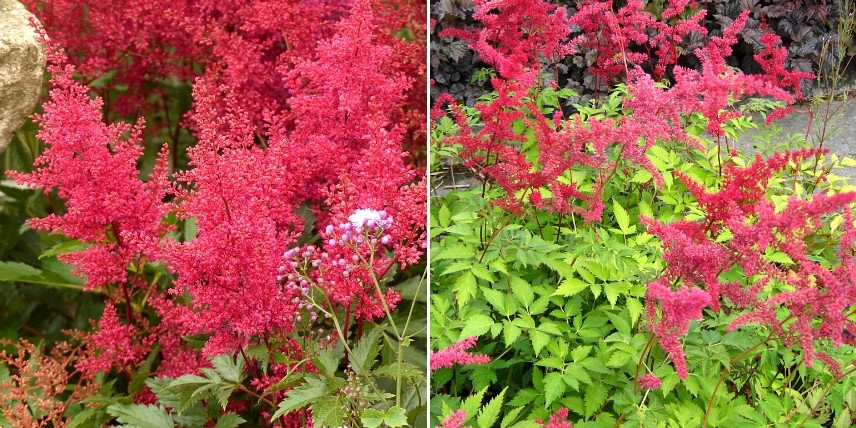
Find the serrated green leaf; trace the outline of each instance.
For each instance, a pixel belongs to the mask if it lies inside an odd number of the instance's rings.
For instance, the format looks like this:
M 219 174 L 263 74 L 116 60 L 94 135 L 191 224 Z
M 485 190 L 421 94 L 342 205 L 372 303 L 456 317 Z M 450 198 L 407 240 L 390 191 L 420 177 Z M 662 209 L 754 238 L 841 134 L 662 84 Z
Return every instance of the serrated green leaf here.
M 581 280 L 571 277 L 569 277 L 564 279 L 560 285 L 552 295 L 558 295 L 566 297 L 572 296 L 584 290 L 589 288 L 589 284 L 586 283 Z
M 153 405 L 131 404 L 112 404 L 106 409 L 109 414 L 116 418 L 119 423 L 128 428 L 173 428 L 175 423 L 164 408 Z
M 93 422 L 92 421 L 96 415 L 105 411 L 104 407 L 92 407 L 86 408 L 76 414 L 66 427 L 67 428 L 78 428 L 89 422 Z
M 425 373 L 417 366 L 406 362 L 401 362 L 401 376 L 406 379 L 425 379 Z M 399 374 L 399 370 L 398 363 L 391 363 L 389 364 L 380 366 L 372 371 L 373 375 L 377 377 L 396 378 Z
M 477 417 L 477 423 L 480 428 L 491 428 L 496 421 L 500 413 L 502 406 L 502 404 L 507 387 L 502 390 L 502 392 L 492 399 L 482 408 Z
M 605 284 L 603 288 L 603 292 L 610 304 L 610 306 L 614 308 L 620 294 L 622 290 L 618 287 L 617 287 L 615 283 L 610 284 Z
M 305 378 L 305 383 L 287 392 L 286 397 L 279 405 L 277 411 L 271 416 L 271 421 L 276 420 L 280 416 L 301 408 L 320 400 L 326 395 L 327 381 L 319 376 L 315 375 L 307 375 Z
M 295 372 L 288 375 L 275 384 L 268 388 L 268 392 L 278 391 L 298 385 L 303 378 L 304 372 Z
M 334 350 L 331 348 L 327 348 L 321 350 L 317 356 L 313 359 L 313 363 L 320 372 L 326 376 L 331 377 L 335 375 L 339 362 L 334 355 Z
M 550 372 L 545 375 L 544 380 L 545 406 L 549 407 L 554 401 L 563 396 L 566 389 L 566 384 L 562 378 L 562 374 L 558 372 Z
M 487 386 L 477 393 L 469 397 L 461 404 L 460 409 L 465 410 L 466 418 L 465 422 L 471 420 L 477 413 L 481 405 L 484 396 L 487 390 Z
M 475 276 L 484 280 L 488 282 L 488 283 L 492 283 L 496 282 L 496 279 L 492 273 L 488 269 L 485 265 L 476 263 L 471 266 L 471 271 Z
M 388 410 L 384 418 L 384 422 L 390 427 L 393 428 L 407 425 L 407 421 L 406 412 L 404 408 L 398 406 L 394 406 Z
M 384 421 L 385 413 L 379 410 L 373 408 L 369 408 L 364 410 L 360 418 L 361 421 L 364 427 L 369 428 L 373 428 L 380 427 Z
M 0 262 L 0 281 L 14 281 L 23 278 L 40 275 L 42 271 L 24 263 L 16 262 Z
M 631 318 L 631 325 L 635 324 L 638 320 L 643 312 L 644 312 L 644 308 L 641 302 L 637 298 L 626 298 L 626 306 Z
M 517 407 L 507 412 L 504 416 L 500 424 L 500 428 L 505 428 L 509 427 L 509 425 L 515 421 L 517 417 L 523 409 L 522 407 Z
M 441 227 L 445 228 L 450 225 L 451 213 L 449 207 L 443 204 L 440 208 L 438 215 L 438 220 Z
M 177 414 L 181 414 L 189 407 L 195 403 L 207 398 L 211 388 L 220 382 L 201 376 L 191 374 L 189 375 L 184 375 L 171 381 L 165 390 L 174 392 L 178 401 L 178 405 L 174 410 Z
M 56 256 L 60 254 L 82 250 L 86 247 L 83 243 L 78 240 L 71 240 L 56 245 L 40 254 L 39 259 Z
M 459 308 L 467 304 L 476 294 L 478 290 L 477 281 L 474 275 L 471 271 L 469 271 L 462 274 L 458 279 L 453 286 L 453 291 L 455 292 L 455 296 Z
M 544 347 L 550 340 L 550 336 L 546 333 L 544 333 L 534 329 L 528 331 L 529 333 L 535 353 L 536 357 Z
M 515 325 L 511 322 L 507 320 L 503 322 L 503 337 L 506 347 L 510 347 L 520 336 L 522 332 L 520 328 Z
M 606 387 L 601 382 L 595 382 L 586 387 L 585 396 L 585 416 L 588 417 L 592 416 L 601 406 L 606 401 L 608 394 Z
M 509 279 L 511 286 L 512 293 L 524 307 L 529 307 L 532 303 L 534 299 L 534 294 L 531 285 L 526 281 L 516 276 L 511 275 Z
M 311 407 L 313 419 L 314 428 L 338 427 L 343 425 L 342 422 L 345 416 L 342 410 L 342 403 L 339 396 L 329 396 L 325 399 L 314 402 Z
M 618 225 L 621 230 L 624 234 L 627 234 L 629 229 L 629 216 L 627 212 L 618 200 L 614 198 L 613 203 L 613 211 Z
M 587 356 L 593 347 L 593 346 L 589 345 L 584 346 L 579 346 L 575 348 L 571 351 L 572 360 L 575 362 L 579 362 Z
M 644 169 L 641 169 L 636 172 L 630 181 L 634 183 L 646 183 L 651 180 L 652 176 L 650 172 Z
M 227 413 L 223 414 L 218 418 L 217 423 L 214 428 L 234 428 L 247 421 L 237 414 L 232 412 Z
M 215 356 L 212 360 L 212 364 L 216 372 L 224 379 L 233 383 L 241 383 L 242 379 L 243 367 L 244 361 L 240 358 L 234 358 L 229 355 L 222 354 Z
M 484 287 L 480 287 L 483 297 L 493 306 L 494 310 L 504 316 L 511 315 L 506 313 L 506 303 L 505 301 L 509 294 L 492 288 Z
M 379 353 L 380 348 L 379 343 L 379 339 L 382 332 L 385 327 L 378 325 L 362 337 L 355 347 L 352 350 L 348 357 L 354 372 L 360 375 L 367 376 L 369 375 L 370 368 L 374 365 Z
M 489 331 L 494 322 L 492 318 L 483 314 L 476 314 L 466 318 L 464 321 L 464 327 L 461 332 L 459 337 L 462 338 L 473 336 L 477 337 L 482 335 Z
M 793 265 L 794 263 L 792 259 L 786 254 L 778 251 L 775 251 L 765 255 L 764 258 L 772 262 L 788 265 Z

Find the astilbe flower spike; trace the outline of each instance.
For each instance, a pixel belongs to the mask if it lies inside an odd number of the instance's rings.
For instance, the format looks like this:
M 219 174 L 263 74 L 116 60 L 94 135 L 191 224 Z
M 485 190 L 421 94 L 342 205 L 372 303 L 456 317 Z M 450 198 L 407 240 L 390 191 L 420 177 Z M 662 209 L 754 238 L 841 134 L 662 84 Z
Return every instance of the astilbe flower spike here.
M 435 371 L 447 367 L 451 367 L 455 364 L 485 364 L 490 362 L 490 357 L 482 354 L 474 354 L 465 352 L 476 344 L 477 337 L 467 337 L 441 350 L 431 353 L 429 358 L 431 371 Z
M 66 425 L 64 415 L 69 406 L 96 393 L 101 385 L 100 380 L 93 374 L 84 372 L 74 377 L 75 366 L 88 357 L 88 351 L 82 346 L 73 346 L 65 341 L 54 344 L 49 351 L 37 346 L 22 338 L 17 342 L 12 342 L 6 339 L 0 339 L 0 347 L 4 348 L 11 347 L 17 351 L 11 354 L 4 350 L 0 350 L 0 365 L 7 369 L 7 377 L 0 381 L 0 412 L 10 426 L 25 428 L 58 427 Z
M 59 197 L 65 200 L 66 213 L 27 221 L 35 229 L 57 232 L 89 244 L 85 250 L 61 255 L 60 260 L 75 264 L 75 273 L 86 276 L 86 290 L 96 290 L 115 284 L 130 287 L 138 284 L 126 275 L 127 266 L 141 257 L 158 258 L 157 243 L 168 228 L 161 220 L 167 209 L 161 201 L 166 192 L 157 186 L 164 181 L 167 173 L 165 163 L 166 152 L 162 152 L 158 164 L 148 182 L 140 180 L 136 164 L 143 152 L 141 144 L 142 120 L 132 127 L 126 124 L 105 125 L 101 119 L 102 99 L 90 98 L 87 88 L 72 79 L 76 68 L 68 63 L 64 51 L 41 34 L 48 49 L 48 70 L 51 74 L 50 85 L 50 99 L 43 104 L 44 113 L 33 116 L 40 127 L 37 137 L 45 142 L 45 149 L 35 162 L 35 170 L 28 174 L 9 172 L 10 177 L 25 185 L 44 188 L 46 193 L 55 188 Z
M 566 41 L 571 30 L 566 9 L 547 2 L 536 0 L 476 0 L 476 11 L 472 17 L 482 23 L 482 28 L 470 31 L 451 28 L 443 31 L 440 35 L 457 37 L 470 42 L 470 47 L 478 52 L 480 60 L 494 67 L 503 79 L 517 81 L 525 87 L 535 86 L 540 77 L 541 61 L 555 62 L 569 54 L 571 50 Z

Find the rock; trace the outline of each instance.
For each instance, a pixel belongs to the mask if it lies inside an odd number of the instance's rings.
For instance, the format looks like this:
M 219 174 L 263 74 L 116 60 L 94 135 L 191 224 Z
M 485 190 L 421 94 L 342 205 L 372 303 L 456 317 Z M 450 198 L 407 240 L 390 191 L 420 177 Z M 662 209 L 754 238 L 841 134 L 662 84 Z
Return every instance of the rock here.
M 28 19 L 33 16 L 16 0 L 0 0 L 0 154 L 6 149 L 15 133 L 33 111 L 39 98 L 45 64 L 45 55 L 36 33 Z

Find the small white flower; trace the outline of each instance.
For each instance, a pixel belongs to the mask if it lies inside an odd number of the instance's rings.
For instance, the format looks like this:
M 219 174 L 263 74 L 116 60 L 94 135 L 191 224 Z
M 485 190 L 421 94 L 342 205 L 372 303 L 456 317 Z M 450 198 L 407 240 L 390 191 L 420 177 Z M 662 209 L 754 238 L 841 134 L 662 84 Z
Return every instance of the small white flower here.
M 382 222 L 381 212 L 376 210 L 368 209 L 359 209 L 351 215 L 348 219 L 354 227 L 360 227 L 367 226 L 370 221 L 374 224 L 381 224 Z

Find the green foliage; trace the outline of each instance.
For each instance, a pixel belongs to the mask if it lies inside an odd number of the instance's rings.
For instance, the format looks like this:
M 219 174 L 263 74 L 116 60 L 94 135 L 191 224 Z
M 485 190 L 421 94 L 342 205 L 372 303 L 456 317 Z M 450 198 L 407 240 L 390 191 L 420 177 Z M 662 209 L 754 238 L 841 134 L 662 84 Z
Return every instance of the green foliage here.
M 279 402 L 276 412 L 270 418 L 274 421 L 281 416 L 300 409 L 306 408 L 312 411 L 314 427 L 322 427 L 361 424 L 372 427 L 393 427 L 417 425 L 425 419 L 425 410 L 419 397 L 403 397 L 395 383 L 388 381 L 401 379 L 418 396 L 426 383 L 425 371 L 404 358 L 391 360 L 383 356 L 387 347 L 382 339 L 387 326 L 379 325 L 365 333 L 349 351 L 346 358 L 343 348 L 319 350 L 312 361 L 319 373 L 310 373 L 287 376 L 269 390 L 287 389 L 284 399 Z M 410 343 L 402 341 L 400 346 L 409 347 Z
M 660 276 L 665 266 L 660 243 L 640 222 L 640 214 L 663 222 L 702 219 L 702 208 L 673 173 L 680 172 L 715 190 L 722 181 L 721 171 L 728 162 L 744 167 L 753 157 L 745 154 L 729 156 L 704 134 L 706 122 L 699 114 L 684 118 L 686 132 L 697 137 L 709 149 L 701 150 L 674 142 L 661 141 L 645 153 L 665 179 L 662 187 L 655 186 L 651 174 L 619 159 L 615 176 L 604 188 L 605 209 L 600 222 L 584 223 L 579 216 L 552 214 L 527 206 L 519 213 L 506 212 L 492 203 L 506 195 L 492 182 L 468 189 L 457 188 L 432 198 L 430 223 L 432 280 L 431 313 L 431 349 L 440 350 L 468 336 L 479 336 L 478 344 L 471 352 L 490 355 L 492 362 L 482 365 L 457 365 L 432 372 L 432 426 L 460 408 L 466 411 L 468 427 L 535 427 L 534 419 L 547 420 L 556 409 L 567 407 L 574 427 L 628 426 L 692 426 L 745 427 L 778 424 L 812 426 L 846 426 L 852 413 L 852 380 L 833 379 L 822 363 L 806 369 L 796 351 L 779 340 L 767 341 L 769 330 L 749 325 L 730 332 L 728 326 L 738 314 L 707 309 L 703 321 L 693 323 L 683 341 L 691 375 L 681 382 L 668 358 L 652 338 L 644 309 L 647 284 Z M 833 171 L 840 166 L 856 165 L 856 161 L 831 155 L 796 164 L 770 182 L 767 195 L 781 211 L 790 197 L 854 189 Z M 784 141 L 774 131 L 747 118 L 731 120 L 723 126 L 731 144 L 752 128 L 769 140 L 756 140 L 757 152 L 774 152 Z M 581 119 L 619 118 L 628 113 L 623 107 L 626 89 L 621 87 L 604 99 L 576 106 Z M 455 146 L 443 146 L 443 139 L 457 131 L 451 122 L 442 118 L 432 131 L 432 144 L 440 148 L 431 164 L 435 172 L 460 167 Z M 824 238 L 808 244 L 815 260 L 828 263 L 836 261 L 834 245 Z M 663 382 L 657 390 L 640 389 L 637 378 L 651 372 Z M 763 257 L 784 266 L 794 263 L 784 253 L 770 252 Z M 854 349 L 828 347 L 823 350 L 843 362 Z M 832 234 L 844 220 L 836 214 L 823 227 L 821 234 Z M 776 105 L 757 99 L 745 108 L 766 113 Z M 807 140 L 791 136 L 788 148 L 808 147 Z M 743 272 L 723 272 L 723 280 L 745 280 Z M 531 159 L 537 146 L 522 144 L 520 152 Z M 515 128 L 522 136 L 532 131 Z M 468 110 L 470 121 L 480 119 Z

